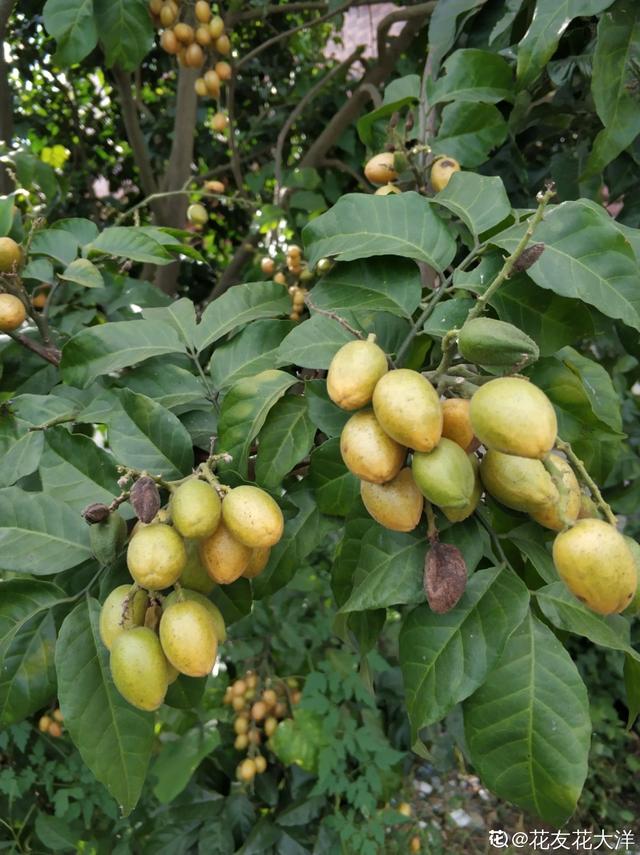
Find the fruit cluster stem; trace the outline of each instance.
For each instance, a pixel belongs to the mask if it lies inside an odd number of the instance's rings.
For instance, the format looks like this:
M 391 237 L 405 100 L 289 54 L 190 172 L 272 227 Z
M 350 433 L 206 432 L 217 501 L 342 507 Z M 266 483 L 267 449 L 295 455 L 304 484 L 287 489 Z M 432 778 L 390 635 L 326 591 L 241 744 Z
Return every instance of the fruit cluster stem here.
M 117 465 L 117 471 L 131 478 L 137 479 L 141 477 L 149 477 L 159 486 L 171 492 L 173 492 L 178 485 L 187 479 L 182 479 L 178 481 L 168 481 L 159 476 L 154 475 L 144 470 L 139 470 L 129 467 L 121 465 Z
M 570 495 L 570 491 L 565 484 L 562 471 L 558 467 L 553 459 L 552 454 L 547 454 L 542 461 L 545 468 L 549 473 L 555 486 L 558 491 L 559 495 L 558 513 L 564 529 L 570 528 L 573 522 L 567 515 L 568 505 Z
M 589 489 L 596 505 L 602 512 L 609 523 L 617 528 L 617 519 L 610 506 L 604 499 L 598 486 L 589 474 L 582 460 L 575 454 L 570 443 L 564 441 L 558 437 L 555 446 L 566 455 L 572 466 L 577 473 L 580 479 Z

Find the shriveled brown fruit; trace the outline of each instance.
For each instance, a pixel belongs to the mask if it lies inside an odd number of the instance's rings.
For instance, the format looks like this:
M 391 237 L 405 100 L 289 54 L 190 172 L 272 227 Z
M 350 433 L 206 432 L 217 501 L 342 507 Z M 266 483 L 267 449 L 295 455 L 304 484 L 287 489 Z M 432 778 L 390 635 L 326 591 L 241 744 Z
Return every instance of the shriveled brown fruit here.
M 467 568 L 460 550 L 452 545 L 436 542 L 430 548 L 426 556 L 424 581 L 425 591 L 430 608 L 436 613 L 443 614 L 454 608 L 465 592 L 467 581 Z
M 129 501 L 136 515 L 141 522 L 146 523 L 151 523 L 161 507 L 161 502 L 159 490 L 154 480 L 146 475 L 136 480 L 132 487 L 130 493 Z

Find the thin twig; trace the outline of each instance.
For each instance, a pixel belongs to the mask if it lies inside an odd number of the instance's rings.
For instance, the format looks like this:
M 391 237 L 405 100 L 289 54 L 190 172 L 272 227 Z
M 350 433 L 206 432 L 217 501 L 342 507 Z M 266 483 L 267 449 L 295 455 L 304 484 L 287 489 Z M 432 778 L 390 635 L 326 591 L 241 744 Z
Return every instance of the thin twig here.
M 308 294 L 305 297 L 305 302 L 308 307 L 315 312 L 333 319 L 354 336 L 360 339 L 364 339 L 366 338 L 365 334 L 353 327 L 343 318 L 335 312 L 317 307 Z
M 574 452 L 570 443 L 565 441 L 558 437 L 555 444 L 557 448 L 565 454 L 573 467 L 577 472 L 580 479 L 589 489 L 596 505 L 602 512 L 609 523 L 616 527 L 617 525 L 617 519 L 610 506 L 604 499 L 598 486 L 589 474 L 583 462 Z
M 5 333 L 19 344 L 35 353 L 43 359 L 56 366 L 60 365 L 61 355 L 61 351 L 56 347 L 47 347 L 35 341 L 24 335 L 12 332 Z

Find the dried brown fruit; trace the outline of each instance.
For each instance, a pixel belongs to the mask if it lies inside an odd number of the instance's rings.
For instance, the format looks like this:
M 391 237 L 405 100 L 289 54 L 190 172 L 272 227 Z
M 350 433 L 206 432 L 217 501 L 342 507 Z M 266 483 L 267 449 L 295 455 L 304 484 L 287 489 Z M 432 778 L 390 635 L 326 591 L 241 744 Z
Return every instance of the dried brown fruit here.
M 102 522 L 102 521 L 106 520 L 110 512 L 108 506 L 102 503 L 93 503 L 88 506 L 82 511 L 82 515 L 87 523 L 91 525 Z
M 523 272 L 530 268 L 541 256 L 545 248 L 545 243 L 535 243 L 524 250 L 513 266 L 513 272 Z
M 464 593 L 467 581 L 467 569 L 463 556 L 457 547 L 447 544 L 437 542 L 432 545 L 427 554 L 425 566 L 424 586 L 430 608 L 436 613 L 443 614 L 454 608 Z
M 136 481 L 131 490 L 129 501 L 135 512 L 138 519 L 144 523 L 149 523 L 153 520 L 160 508 L 161 502 L 158 487 L 152 478 L 147 476 L 143 476 Z

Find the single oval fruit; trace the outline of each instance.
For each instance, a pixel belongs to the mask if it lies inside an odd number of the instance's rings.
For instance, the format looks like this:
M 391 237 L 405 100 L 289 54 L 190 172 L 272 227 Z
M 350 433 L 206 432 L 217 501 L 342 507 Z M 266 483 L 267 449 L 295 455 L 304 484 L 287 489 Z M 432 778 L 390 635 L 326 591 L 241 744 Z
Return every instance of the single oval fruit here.
M 392 184 L 387 184 L 380 187 L 376 190 L 374 195 L 378 195 L 385 196 L 390 195 L 401 194 L 402 192 L 396 185 Z
M 568 525 L 573 525 L 578 517 L 581 505 L 581 492 L 579 483 L 569 463 L 560 454 L 554 453 L 550 456 L 553 464 L 559 473 L 562 484 L 566 493 L 564 497 L 564 509 L 562 493 L 559 491 L 558 499 L 543 507 L 530 512 L 531 517 L 542 526 L 559 532 Z M 553 482 L 553 473 L 549 472 L 551 476 Z
M 190 601 L 196 602 L 206 608 L 212 619 L 216 636 L 219 643 L 223 643 L 226 639 L 227 635 L 225 622 L 222 614 L 216 605 L 209 599 L 197 591 L 181 587 L 182 600 L 180 598 L 178 591 L 174 591 L 165 598 L 163 606 L 164 610 L 181 601 Z
M 476 436 L 488 449 L 528 458 L 542 458 L 553 448 L 557 434 L 557 420 L 554 408 L 544 392 L 527 380 L 513 377 L 502 377 L 491 381 L 480 387 L 471 399 L 470 412 L 471 423 Z
M 200 68 L 204 63 L 205 56 L 202 48 L 200 44 L 196 42 L 194 42 L 188 46 L 185 57 L 186 65 L 192 68 Z
M 22 250 L 20 245 L 10 237 L 0 237 L 0 273 L 11 273 L 16 271 L 20 266 L 22 262 Z
M 267 257 L 262 257 L 260 264 L 261 272 L 268 276 L 273 275 L 275 268 L 275 262 L 273 258 Z
M 521 368 L 539 359 L 539 348 L 535 341 L 512 324 L 490 318 L 479 317 L 465 323 L 460 331 L 458 338 L 458 350 L 465 360 L 480 365 L 498 367 L 517 366 Z
M 474 486 L 470 500 L 466 505 L 460 508 L 441 507 L 441 511 L 450 522 L 461 522 L 473 514 L 479 505 L 482 495 L 482 484 L 479 474 L 479 462 L 477 458 L 474 454 L 467 454 L 474 471 Z
M 223 19 L 220 16 L 216 15 L 209 21 L 209 28 L 212 39 L 217 40 L 224 32 L 225 27 Z
M 429 452 L 437 445 L 441 437 L 443 421 L 442 411 L 436 390 L 419 372 L 408 369 L 396 369 L 384 375 L 375 386 L 372 401 L 375 416 L 384 431 L 396 441 L 417 451 Z
M 542 509 L 558 501 L 558 492 L 550 475 L 540 460 L 507 454 L 489 449 L 484 456 L 480 465 L 480 475 L 485 488 L 493 497 L 506 506 L 512 509 L 529 513 Z
M 125 616 L 125 602 L 133 586 L 126 584 L 119 586 L 112 590 L 105 600 L 100 611 L 99 624 L 99 633 L 105 647 L 110 650 L 116 637 L 121 633 L 134 627 L 143 625 L 148 602 L 147 593 L 143 590 L 137 590 L 130 602 Z
M 204 78 L 200 77 L 201 78 L 197 78 L 194 84 L 194 89 L 196 93 L 199 97 L 206 97 L 208 94 L 208 92 Z
M 358 409 L 366 405 L 371 401 L 375 387 L 378 381 L 388 370 L 387 358 L 384 352 L 374 341 L 370 339 L 350 342 L 341 347 L 334 356 L 330 364 L 327 376 L 327 392 L 332 401 L 343 409 L 349 411 Z
M 161 36 L 160 43 L 162 48 L 169 54 L 174 55 L 178 53 L 180 49 L 180 44 L 173 30 L 165 30 Z
M 222 510 L 222 503 L 214 487 L 207 482 L 197 479 L 190 479 L 179 486 L 171 496 L 169 508 L 174 527 L 185 538 L 199 539 L 208 536 L 214 532 L 220 521 Z
M 20 327 L 26 318 L 26 310 L 21 300 L 14 296 L 9 294 L 0 294 L 0 331 L 5 332 L 11 332 Z
M 249 565 L 252 553 L 251 549 L 234 538 L 223 521 L 222 521 L 214 533 L 207 538 L 200 541 L 200 558 L 207 572 L 212 579 L 219 584 L 228 584 L 240 577 Z
M 471 500 L 475 485 L 475 473 L 467 454 L 452 440 L 443 438 L 431 452 L 415 452 L 413 456 L 412 471 L 415 482 L 426 499 L 433 504 L 450 508 L 464 508 Z
M 203 205 L 195 203 L 189 206 L 187 210 L 187 218 L 190 223 L 196 225 L 205 225 L 208 221 L 208 214 L 206 209 Z
M 437 193 L 444 189 L 448 184 L 453 174 L 462 170 L 460 164 L 453 158 L 445 156 L 441 156 L 436 159 L 431 169 L 430 179 L 433 190 Z
M 382 428 L 371 410 L 365 410 L 352 416 L 343 427 L 340 438 L 340 450 L 344 463 L 351 472 L 363 480 L 379 484 L 392 480 L 398 474 L 404 463 L 406 456 L 406 449 L 390 437 Z
M 212 15 L 210 4 L 204 0 L 197 0 L 195 7 L 195 16 L 198 21 L 205 24 L 211 21 Z
M 274 546 L 281 539 L 284 527 L 284 520 L 282 512 L 276 501 L 262 489 L 248 484 L 231 489 L 222 502 L 222 515 L 226 526 L 235 539 L 251 548 Z
M 213 70 L 209 69 L 204 74 L 203 78 L 207 91 L 212 97 L 217 98 L 220 94 L 220 79 L 217 73 Z
M 398 178 L 398 174 L 395 168 L 395 157 L 393 152 L 384 152 L 374 156 L 366 163 L 364 171 L 366 177 L 371 183 L 376 184 L 383 185 L 396 180 Z
M 361 497 L 368 512 L 379 524 L 391 530 L 405 532 L 412 531 L 418 524 L 422 514 L 424 499 L 422 494 L 416 485 L 410 468 L 403 468 L 395 478 L 385 484 L 377 484 L 361 481 Z
M 251 579 L 255 578 L 261 574 L 269 560 L 271 549 L 270 547 L 262 547 L 253 549 L 249 563 L 242 575 L 246 578 Z
M 637 581 L 637 585 L 635 594 L 631 601 L 623 613 L 627 615 L 635 616 L 640 615 L 640 545 L 635 540 L 628 536 L 623 535 L 625 541 L 633 557 L 636 570 Z
M 442 436 L 455 442 L 468 453 L 475 450 L 478 446 L 478 442 L 473 432 L 470 419 L 470 399 L 456 398 L 444 399 L 441 404 L 443 420 Z
M 202 563 L 200 556 L 200 545 L 198 541 L 186 539 L 184 543 L 187 557 L 185 566 L 180 576 L 180 584 L 185 588 L 193 590 L 205 595 L 209 594 L 215 586 L 215 582 L 211 579 Z
M 127 540 L 127 525 L 125 520 L 116 510 L 109 514 L 105 520 L 94 524 L 90 526 L 89 535 L 91 550 L 102 567 L 109 564 L 115 559 Z
M 222 113 L 218 112 L 211 119 L 211 126 L 214 131 L 221 133 L 225 131 L 227 127 L 228 123 L 228 119 L 227 115 Z
M 174 33 L 178 41 L 186 45 L 190 45 L 194 41 L 195 35 L 193 27 L 185 23 L 180 22 L 174 28 Z
M 585 519 L 579 521 L 571 528 L 557 535 L 554 541 L 552 550 L 554 563 L 560 576 L 572 593 L 593 611 L 603 615 L 620 613 L 631 603 L 637 588 L 637 572 L 634 558 L 623 536 L 610 524 L 601 520 Z
M 154 523 L 139 529 L 134 537 L 130 540 L 127 552 L 127 564 L 132 577 L 141 587 L 152 590 L 161 590 L 174 584 L 179 578 L 186 565 L 186 552 L 183 540 L 174 528 L 162 523 Z
M 216 50 L 221 54 L 225 56 L 231 52 L 231 44 L 229 39 L 227 35 L 223 34 L 216 40 L 215 45 Z
M 172 605 L 163 611 L 159 629 L 160 641 L 165 655 L 171 664 L 181 673 L 191 677 L 206 676 L 211 673 L 216 659 L 218 643 L 212 616 L 204 605 L 194 600 L 185 599 Z
M 221 81 L 227 81 L 231 79 L 232 75 L 232 67 L 228 62 L 224 61 L 220 61 L 215 64 L 215 71 Z
M 116 689 L 128 703 L 139 709 L 150 711 L 158 709 L 163 702 L 168 686 L 168 674 L 166 660 L 159 640 L 154 631 L 146 627 L 136 627 L 120 634 L 113 641 L 110 658 L 110 669 Z

